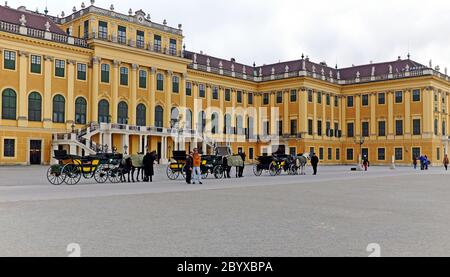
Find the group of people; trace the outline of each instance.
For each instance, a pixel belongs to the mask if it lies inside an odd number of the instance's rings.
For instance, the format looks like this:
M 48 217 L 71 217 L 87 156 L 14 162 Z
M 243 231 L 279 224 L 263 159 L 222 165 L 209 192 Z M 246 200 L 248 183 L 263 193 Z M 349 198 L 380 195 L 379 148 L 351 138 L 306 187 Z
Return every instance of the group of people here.
M 423 170 L 428 170 L 429 166 L 431 163 L 427 156 L 428 155 L 422 155 L 419 157 L 414 157 L 413 159 L 413 163 L 414 169 L 418 169 L 417 168 L 420 162 L 420 169 Z

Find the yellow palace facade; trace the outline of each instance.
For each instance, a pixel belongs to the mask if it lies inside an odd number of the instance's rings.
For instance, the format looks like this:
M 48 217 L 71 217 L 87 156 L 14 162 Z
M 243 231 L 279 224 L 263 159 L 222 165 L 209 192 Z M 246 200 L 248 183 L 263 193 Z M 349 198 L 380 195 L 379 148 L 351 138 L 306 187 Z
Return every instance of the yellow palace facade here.
M 224 59 L 187 51 L 183 46 L 182 25 L 175 28 L 153 22 L 142 10 L 125 14 L 116 12 L 113 6 L 107 9 L 96 7 L 91 0 L 91 5 L 76 9 L 69 15 L 51 16 L 27 10 L 24 6 L 16 9 L 0 5 L 0 47 L 1 55 L 0 78 L 0 165 L 51 164 L 53 150 L 64 149 L 70 154 L 89 155 L 100 151 L 128 153 L 136 153 L 151 150 L 157 151 L 162 164 L 168 161 L 173 150 L 188 150 L 197 147 L 207 154 L 220 144 L 230 145 L 234 151 L 243 150 L 251 162 L 259 155 L 268 155 L 276 151 L 295 153 L 316 152 L 324 164 L 356 164 L 362 155 L 367 155 L 373 164 L 410 164 L 414 156 L 427 155 L 435 165 L 441 162 L 448 149 L 449 106 L 450 78 L 431 65 L 425 66 L 415 62 L 409 58 L 345 68 L 330 67 L 325 63 L 315 63 L 303 56 L 299 60 L 261 66 L 240 64 L 233 59 Z

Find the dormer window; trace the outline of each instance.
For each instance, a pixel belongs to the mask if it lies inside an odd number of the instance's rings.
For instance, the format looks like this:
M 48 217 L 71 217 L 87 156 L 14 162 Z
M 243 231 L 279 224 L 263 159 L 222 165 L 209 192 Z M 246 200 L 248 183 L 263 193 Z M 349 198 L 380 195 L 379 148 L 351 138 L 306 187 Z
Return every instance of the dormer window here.
M 176 55 L 177 51 L 177 41 L 174 39 L 170 39 L 170 43 L 169 52 L 170 55 Z
M 122 26 L 118 26 L 118 42 L 122 44 L 126 44 L 126 27 Z
M 104 39 L 105 41 L 108 37 L 108 24 L 107 22 L 99 21 L 99 39 Z
M 145 44 L 145 33 L 143 31 L 139 31 L 138 29 L 136 36 L 136 46 L 139 48 L 144 48 Z
M 162 47 L 161 40 L 161 36 L 157 35 L 155 35 L 154 38 L 154 51 L 159 52 L 161 52 Z

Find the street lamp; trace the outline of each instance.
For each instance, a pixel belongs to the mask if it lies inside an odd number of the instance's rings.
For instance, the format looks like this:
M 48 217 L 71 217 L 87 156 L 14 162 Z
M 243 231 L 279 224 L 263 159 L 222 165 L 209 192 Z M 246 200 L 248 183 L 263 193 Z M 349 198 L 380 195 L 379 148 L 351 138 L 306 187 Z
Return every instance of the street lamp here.
M 354 138 L 355 145 L 356 144 L 358 144 L 360 148 L 359 155 L 359 164 L 361 164 L 362 160 L 362 146 L 364 145 L 365 141 L 364 135 L 363 137 L 362 134 L 359 138 L 357 137 Z

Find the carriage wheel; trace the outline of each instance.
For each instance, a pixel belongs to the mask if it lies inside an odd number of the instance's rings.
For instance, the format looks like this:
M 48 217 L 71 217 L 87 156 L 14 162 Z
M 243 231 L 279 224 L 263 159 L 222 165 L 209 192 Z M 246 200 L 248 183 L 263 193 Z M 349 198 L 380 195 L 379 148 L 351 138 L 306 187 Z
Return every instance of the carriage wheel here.
M 121 177 L 120 172 L 118 167 L 117 167 L 110 169 L 108 173 L 108 178 L 111 183 L 116 184 L 121 182 Z
M 64 180 L 67 185 L 75 185 L 79 183 L 81 179 L 81 176 L 80 167 L 74 164 L 68 164 L 64 166 L 62 171 L 65 176 L 65 180 Z
M 108 175 L 110 170 L 110 168 L 104 165 L 101 165 L 95 170 L 94 174 L 94 178 L 97 183 L 101 184 L 105 183 L 108 179 Z
M 61 167 L 60 170 L 54 170 L 53 167 L 50 167 L 47 172 L 47 178 L 49 182 L 53 185 L 60 185 L 64 183 L 65 177 L 65 176 L 62 172 Z
M 253 167 L 253 171 L 255 175 L 256 176 L 258 177 L 262 175 L 263 170 L 262 169 L 259 165 L 255 164 Z
M 180 172 L 175 170 L 170 167 L 170 164 L 167 168 L 167 175 L 170 180 L 177 180 L 180 174 Z
M 214 173 L 214 177 L 217 179 L 222 179 L 224 176 L 224 171 L 222 166 L 219 165 L 215 167 L 213 171 Z
M 277 163 L 273 162 L 274 163 L 271 163 L 269 170 L 271 176 L 276 176 L 281 174 L 281 170 L 279 165 Z

